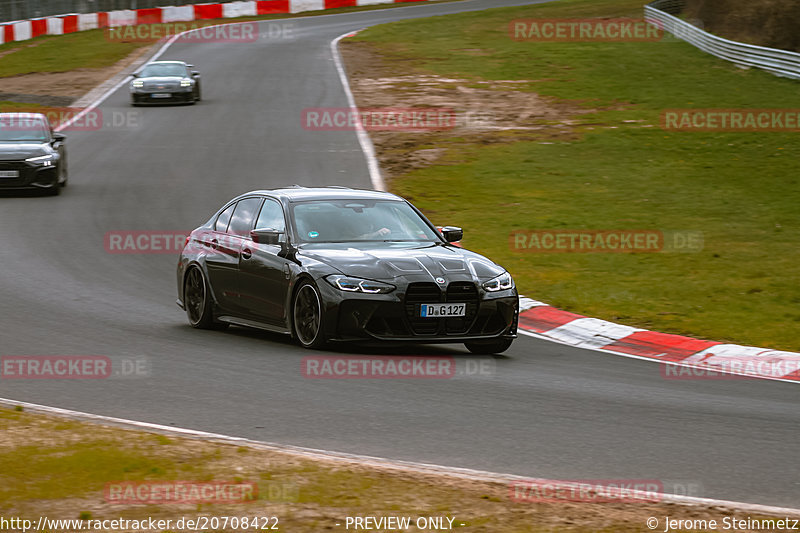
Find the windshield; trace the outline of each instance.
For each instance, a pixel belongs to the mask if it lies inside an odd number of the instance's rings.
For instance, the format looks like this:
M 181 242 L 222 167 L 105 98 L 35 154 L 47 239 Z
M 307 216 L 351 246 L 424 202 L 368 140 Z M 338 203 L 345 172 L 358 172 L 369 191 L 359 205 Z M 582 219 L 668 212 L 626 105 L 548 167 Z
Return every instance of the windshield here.
M 318 242 L 335 243 L 339 242 L 424 241 L 436 241 L 440 240 L 436 234 L 416 212 L 406 202 L 389 200 L 335 200 L 331 201 L 313 201 L 296 204 L 291 209 L 300 242 Z
M 150 64 L 143 69 L 140 73 L 140 77 L 186 77 L 187 73 L 186 68 L 180 64 Z
M 38 117 L 0 116 L 0 142 L 46 142 L 49 138 L 49 131 L 48 127 L 42 119 Z

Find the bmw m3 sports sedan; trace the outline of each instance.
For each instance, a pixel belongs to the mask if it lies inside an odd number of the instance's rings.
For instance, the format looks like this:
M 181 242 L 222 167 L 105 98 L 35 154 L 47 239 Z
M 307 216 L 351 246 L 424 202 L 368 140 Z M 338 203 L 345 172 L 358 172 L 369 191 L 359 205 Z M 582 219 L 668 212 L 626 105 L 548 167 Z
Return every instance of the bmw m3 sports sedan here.
M 68 174 L 67 167 L 67 155 L 64 135 L 53 131 L 46 116 L 38 113 L 0 113 L 0 190 L 21 189 L 39 190 L 47 194 L 58 195 L 61 188 L 67 185 Z
M 178 305 L 186 311 L 190 324 L 197 328 L 226 328 L 230 323 L 291 334 L 304 347 L 318 349 L 330 341 L 379 341 L 465 344 L 472 353 L 490 354 L 505 351 L 517 335 L 518 295 L 510 273 L 489 259 L 451 244 L 462 239 L 462 229 L 448 226 L 439 231 L 419 210 L 402 198 L 389 193 L 333 187 L 310 188 L 296 187 L 249 192 L 228 202 L 205 223 L 190 234 L 180 257 L 177 271 Z
M 195 66 L 179 61 L 155 61 L 146 65 L 140 70 L 133 74 L 133 79 L 130 84 L 130 92 L 132 105 L 151 103 L 167 104 L 172 103 L 189 103 L 193 104 L 201 100 L 201 83 L 199 71 L 191 70 Z

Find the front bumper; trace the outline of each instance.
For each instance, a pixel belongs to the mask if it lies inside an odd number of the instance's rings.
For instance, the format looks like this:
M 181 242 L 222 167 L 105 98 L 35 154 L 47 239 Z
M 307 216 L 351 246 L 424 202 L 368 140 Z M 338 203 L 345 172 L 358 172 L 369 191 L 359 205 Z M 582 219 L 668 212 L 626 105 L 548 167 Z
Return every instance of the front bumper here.
M 515 289 L 491 293 L 485 292 L 475 284 L 466 282 L 452 283 L 444 290 L 431 283 L 416 283 L 388 294 L 343 293 L 322 280 L 318 284 L 325 303 L 324 324 L 327 339 L 348 341 L 371 340 L 405 342 L 448 343 L 516 337 L 519 309 L 519 299 Z M 420 318 L 420 305 L 424 303 L 441 303 L 466 303 L 466 316 L 457 318 Z
M 18 172 L 18 177 L 6 178 L 0 178 L 0 190 L 40 189 L 38 190 L 50 189 L 59 185 L 58 165 L 46 166 L 36 165 L 22 161 L 0 161 L 0 171 L 14 171 Z
M 157 90 L 148 90 L 140 89 L 131 92 L 131 98 L 133 103 L 142 104 L 167 104 L 179 102 L 181 103 L 192 102 L 194 99 L 194 87 L 171 89 Z M 168 97 L 154 97 L 159 94 L 168 94 Z

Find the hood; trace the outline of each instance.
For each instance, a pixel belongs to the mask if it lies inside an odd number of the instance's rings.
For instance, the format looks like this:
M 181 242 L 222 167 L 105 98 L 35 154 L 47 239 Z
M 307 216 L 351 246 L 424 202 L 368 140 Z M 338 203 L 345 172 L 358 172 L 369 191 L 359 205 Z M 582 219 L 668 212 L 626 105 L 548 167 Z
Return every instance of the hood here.
M 51 146 L 47 143 L 31 143 L 9 142 L 0 142 L 0 161 L 17 161 L 53 153 Z
M 156 77 L 139 77 L 135 79 L 146 81 L 145 82 L 149 83 L 175 83 L 179 82 L 184 79 L 188 79 L 184 76 L 160 76 Z
M 481 255 L 453 246 L 445 246 L 428 243 L 367 243 L 362 247 L 353 249 L 352 244 L 302 244 L 297 256 L 306 257 L 325 264 L 343 274 L 356 277 L 384 281 L 391 283 L 400 277 L 410 281 L 434 281 L 438 276 L 450 281 L 459 280 L 485 281 L 503 273 L 504 269 Z

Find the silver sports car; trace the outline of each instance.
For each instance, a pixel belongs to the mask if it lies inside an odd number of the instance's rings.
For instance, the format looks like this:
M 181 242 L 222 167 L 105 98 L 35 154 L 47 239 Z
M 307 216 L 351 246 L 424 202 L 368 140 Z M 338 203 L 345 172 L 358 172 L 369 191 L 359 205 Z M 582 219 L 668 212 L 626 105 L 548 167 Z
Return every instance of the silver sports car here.
M 201 85 L 199 72 L 192 70 L 195 66 L 179 61 L 155 61 L 148 64 L 134 74 L 130 86 L 131 100 L 133 105 L 149 103 L 195 103 L 201 99 Z

